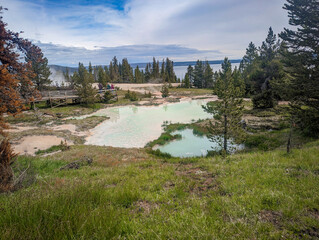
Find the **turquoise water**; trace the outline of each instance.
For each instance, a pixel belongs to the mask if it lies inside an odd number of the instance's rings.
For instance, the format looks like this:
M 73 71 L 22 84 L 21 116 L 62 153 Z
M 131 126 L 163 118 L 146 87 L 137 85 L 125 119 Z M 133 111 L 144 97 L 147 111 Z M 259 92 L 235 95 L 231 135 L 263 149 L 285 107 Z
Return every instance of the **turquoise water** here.
M 182 139 L 175 140 L 168 143 L 162 146 L 158 146 L 154 148 L 154 150 L 158 149 L 164 153 L 168 153 L 175 157 L 187 157 L 202 156 L 206 156 L 208 151 L 212 150 L 216 151 L 221 149 L 221 146 L 216 142 L 212 142 L 205 136 L 200 136 L 194 135 L 192 129 L 184 129 L 186 130 L 177 131 L 173 132 L 172 135 L 179 134 L 182 136 Z M 228 143 L 232 150 L 233 151 L 242 149 L 244 145 L 239 145 L 233 144 L 230 140 Z
M 103 109 L 93 114 L 96 116 L 107 116 L 111 118 L 105 121 L 93 129 L 90 135 L 86 140 L 86 144 L 111 146 L 115 147 L 136 148 L 143 148 L 147 143 L 156 139 L 160 136 L 163 131 L 162 126 L 163 122 L 166 121 L 174 123 L 189 123 L 193 120 L 212 118 L 213 116 L 203 111 L 202 106 L 208 102 L 208 100 L 191 100 L 189 101 L 183 101 L 176 103 L 170 103 L 165 105 L 155 106 L 128 106 Z

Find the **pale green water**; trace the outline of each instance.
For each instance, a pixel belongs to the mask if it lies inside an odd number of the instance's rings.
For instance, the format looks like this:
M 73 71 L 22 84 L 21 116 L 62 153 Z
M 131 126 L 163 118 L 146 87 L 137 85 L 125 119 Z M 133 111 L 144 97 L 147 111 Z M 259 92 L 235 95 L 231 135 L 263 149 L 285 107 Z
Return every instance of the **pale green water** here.
M 182 136 L 182 139 L 175 140 L 168 143 L 162 146 L 158 146 L 154 148 L 154 150 L 158 149 L 164 153 L 168 153 L 175 157 L 187 157 L 202 156 L 206 156 L 208 151 L 212 150 L 217 151 L 221 149 L 221 146 L 216 142 L 212 142 L 205 136 L 200 136 L 194 135 L 192 129 L 184 129 L 186 130 L 177 131 L 173 132 L 172 135 L 179 134 Z M 239 145 L 233 144 L 230 140 L 228 143 L 232 150 L 233 151 L 242 149 L 244 145 Z
M 128 106 L 103 109 L 94 114 L 98 116 L 106 116 L 110 117 L 110 120 L 106 120 L 91 131 L 93 133 L 86 140 L 86 144 L 100 145 L 130 148 L 135 147 L 139 148 L 144 147 L 147 143 L 156 139 L 163 133 L 162 125 L 165 120 L 174 123 L 189 123 L 193 120 L 212 118 L 213 116 L 203 111 L 202 105 L 206 104 L 208 100 L 192 100 L 190 101 L 184 101 L 177 103 L 171 103 L 166 105 L 156 106 Z

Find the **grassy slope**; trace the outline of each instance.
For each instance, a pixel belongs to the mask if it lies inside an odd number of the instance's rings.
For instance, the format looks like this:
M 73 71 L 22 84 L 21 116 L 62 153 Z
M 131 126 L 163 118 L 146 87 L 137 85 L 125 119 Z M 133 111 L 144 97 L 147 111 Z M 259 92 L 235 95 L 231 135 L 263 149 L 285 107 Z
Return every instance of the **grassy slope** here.
M 29 187 L 8 195 L 0 194 L 0 239 L 107 239 L 111 238 L 140 239 L 189 239 L 193 238 L 210 239 L 277 239 L 281 238 L 294 239 L 302 238 L 311 239 L 319 236 L 319 143 L 315 142 L 288 155 L 281 151 L 249 153 L 234 155 L 225 160 L 217 158 L 169 159 L 157 159 L 141 150 L 91 146 L 75 146 L 69 151 L 45 158 L 38 157 L 32 158 L 20 157 L 19 161 L 22 165 L 31 160 L 34 171 L 38 174 L 36 183 Z M 85 155 L 94 158 L 94 164 L 77 170 L 59 171 L 60 167 Z

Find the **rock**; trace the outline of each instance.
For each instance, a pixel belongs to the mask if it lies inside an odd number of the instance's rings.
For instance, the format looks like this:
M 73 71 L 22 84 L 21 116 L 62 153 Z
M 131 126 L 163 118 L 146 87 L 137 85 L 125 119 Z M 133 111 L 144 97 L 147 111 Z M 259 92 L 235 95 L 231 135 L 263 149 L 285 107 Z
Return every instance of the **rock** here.
M 70 163 L 60 168 L 60 170 L 61 170 L 78 169 L 83 166 L 88 166 L 86 165 L 90 166 L 92 164 L 93 160 L 92 158 L 86 156 L 81 159 Z

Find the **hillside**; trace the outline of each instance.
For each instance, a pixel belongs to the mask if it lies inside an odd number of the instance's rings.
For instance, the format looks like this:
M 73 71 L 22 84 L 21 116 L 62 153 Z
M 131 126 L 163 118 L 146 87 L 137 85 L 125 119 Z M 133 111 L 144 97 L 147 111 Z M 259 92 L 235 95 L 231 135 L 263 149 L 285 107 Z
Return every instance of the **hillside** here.
M 34 175 L 29 177 L 30 182 L 35 177 L 35 183 L 14 193 L 0 195 L 0 239 L 166 239 L 186 239 L 190 238 L 209 239 L 313 239 L 319 238 L 319 158 L 319 141 L 306 145 L 301 149 L 295 149 L 288 155 L 282 151 L 259 152 L 233 155 L 226 159 L 216 158 L 193 158 L 189 159 L 159 158 L 149 154 L 143 149 L 126 149 L 80 145 L 74 146 L 68 151 L 45 157 L 19 157 L 18 162 L 21 167 L 31 165 Z M 91 166 L 83 166 L 78 169 L 59 170 L 62 166 L 85 156 L 94 160 Z

